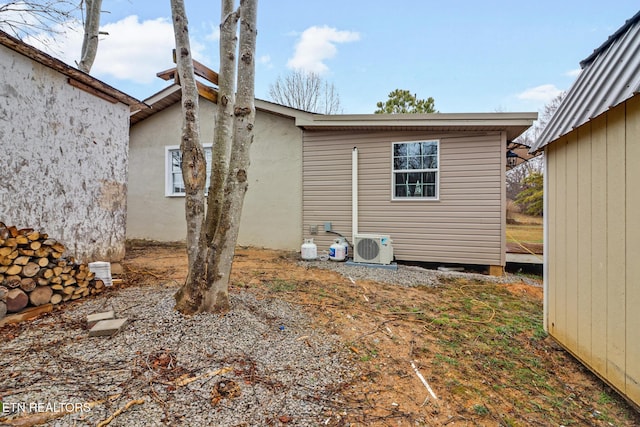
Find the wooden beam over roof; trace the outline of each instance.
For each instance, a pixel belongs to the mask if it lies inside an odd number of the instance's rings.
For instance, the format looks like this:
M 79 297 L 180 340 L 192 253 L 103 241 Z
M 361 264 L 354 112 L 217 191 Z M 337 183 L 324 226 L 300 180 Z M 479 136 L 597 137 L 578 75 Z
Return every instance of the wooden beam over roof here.
M 194 74 L 202 78 L 215 85 L 218 85 L 218 80 L 219 76 L 218 73 L 209 68 L 203 64 L 195 60 L 192 60 L 194 69 Z M 167 81 L 173 79 L 174 79 L 175 83 L 179 84 L 177 77 L 177 68 L 173 66 L 173 68 L 157 73 L 157 76 Z M 175 48 L 173 52 L 174 64 L 176 61 Z
M 196 85 L 198 90 L 199 95 L 206 99 L 207 99 L 212 102 L 217 104 L 218 96 L 217 97 L 218 93 L 217 90 L 210 86 L 208 86 L 198 81 L 196 81 Z
M 193 60 L 194 72 L 196 75 L 201 77 L 213 84 L 218 85 L 218 80 L 219 76 L 217 72 L 214 71 L 202 64 L 195 60 Z

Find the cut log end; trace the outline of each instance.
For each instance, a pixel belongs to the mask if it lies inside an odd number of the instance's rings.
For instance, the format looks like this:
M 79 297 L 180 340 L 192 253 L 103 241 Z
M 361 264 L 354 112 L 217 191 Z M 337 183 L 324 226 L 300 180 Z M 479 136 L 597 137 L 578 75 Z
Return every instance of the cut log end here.
M 53 295 L 53 290 L 48 286 L 39 286 L 29 293 L 29 300 L 33 306 L 38 306 L 50 303 Z
M 6 300 L 7 312 L 17 312 L 25 308 L 29 302 L 29 298 L 25 292 L 17 288 L 9 290 Z

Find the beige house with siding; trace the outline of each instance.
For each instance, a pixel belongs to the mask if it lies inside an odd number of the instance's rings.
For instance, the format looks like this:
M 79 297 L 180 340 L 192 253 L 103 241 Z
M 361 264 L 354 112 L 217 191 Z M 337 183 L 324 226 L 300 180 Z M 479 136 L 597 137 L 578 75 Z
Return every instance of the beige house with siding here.
M 182 120 L 180 86 L 172 85 L 145 101 L 153 108 L 134 112 L 131 117 L 129 156 L 129 180 L 127 204 L 127 238 L 163 241 L 184 241 L 186 234 L 184 192 L 180 167 L 179 144 L 181 138 Z M 237 244 L 288 250 L 299 249 L 302 242 L 302 188 L 301 184 L 302 170 L 302 130 L 294 125 L 296 114 L 307 114 L 300 111 L 256 99 L 255 137 L 251 149 L 251 164 L 248 177 L 249 185 L 244 204 Z M 201 134 L 206 156 L 211 156 L 216 104 L 201 96 L 200 101 Z
M 336 235 L 325 231 L 325 224 L 331 223 L 331 231 L 344 235 L 351 243 L 354 232 L 388 234 L 393 241 L 395 259 L 399 260 L 493 266 L 493 273 L 500 274 L 505 264 L 505 173 L 507 143 L 529 128 L 538 115 L 534 113 L 363 115 L 321 115 L 308 113 L 256 99 L 257 114 L 249 175 L 249 186 L 242 215 L 238 244 L 286 250 L 299 250 L 304 239 L 313 238 L 320 252 L 328 249 Z M 181 133 L 180 88 L 173 85 L 144 101 L 153 108 L 133 113 L 131 118 L 127 231 L 127 238 L 166 241 L 185 240 L 186 227 L 178 145 Z M 216 104 L 200 97 L 202 142 L 212 141 Z M 359 156 L 354 164 L 354 146 Z
M 501 274 L 505 264 L 506 200 L 505 191 L 506 145 L 530 127 L 537 117 L 537 113 L 480 113 L 476 114 L 432 114 L 316 116 L 295 121 L 303 130 L 303 232 L 305 238 L 314 238 L 320 247 L 328 247 L 336 236 L 325 232 L 323 224 L 330 221 L 333 230 L 353 240 L 353 234 L 378 234 L 391 236 L 395 257 L 400 260 L 452 264 L 471 264 L 491 266 L 493 274 Z
M 638 13 L 581 63 L 582 71 L 532 150 L 545 150 L 545 289 L 544 322 L 549 334 L 593 371 L 616 389 L 631 402 L 640 408 L 640 94 L 640 13 Z

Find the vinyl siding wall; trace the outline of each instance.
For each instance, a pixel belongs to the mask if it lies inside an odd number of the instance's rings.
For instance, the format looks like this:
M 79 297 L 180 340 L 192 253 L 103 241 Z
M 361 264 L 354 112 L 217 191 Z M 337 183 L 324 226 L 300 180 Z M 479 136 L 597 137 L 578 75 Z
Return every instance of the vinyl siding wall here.
M 359 158 L 358 188 L 359 196 L 358 233 L 389 234 L 393 240 L 394 252 L 397 259 L 411 261 L 489 265 L 505 265 L 504 172 L 504 148 L 507 141 L 501 132 L 478 135 L 444 133 L 384 132 L 305 131 L 303 153 L 303 233 L 305 238 L 314 238 L 319 251 L 326 250 L 336 236 L 324 231 L 324 222 L 331 222 L 333 230 L 351 239 L 352 225 L 352 149 L 357 146 Z M 415 141 L 440 140 L 439 200 L 392 200 L 392 142 Z M 318 226 L 318 235 L 310 234 L 312 226 Z
M 640 295 L 640 129 L 640 95 L 610 110 L 547 146 L 547 206 L 548 224 L 545 237 L 548 245 L 547 304 L 547 327 L 550 334 L 585 364 L 634 402 L 640 406 Z

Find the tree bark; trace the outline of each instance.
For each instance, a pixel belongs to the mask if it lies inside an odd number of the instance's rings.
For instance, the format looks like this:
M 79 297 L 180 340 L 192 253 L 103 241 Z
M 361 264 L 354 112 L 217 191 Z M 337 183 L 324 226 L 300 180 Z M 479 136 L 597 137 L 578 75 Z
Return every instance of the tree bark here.
M 221 5 L 220 46 L 219 91 L 213 152 L 216 160 L 215 169 L 212 174 L 208 198 L 207 225 L 208 252 L 207 261 L 207 282 L 210 287 L 204 302 L 208 310 L 216 312 L 225 312 L 229 309 L 228 292 L 228 284 L 224 283 L 225 271 L 219 267 L 226 262 L 230 268 L 233 255 L 229 258 L 228 251 L 224 251 L 224 242 L 220 239 L 227 233 L 222 233 L 220 228 L 226 199 L 229 195 L 226 186 L 229 169 L 229 159 L 231 154 L 234 131 L 234 110 L 236 99 L 235 92 L 236 88 L 237 28 L 241 10 L 234 10 L 234 0 L 222 0 Z
M 237 93 L 233 111 L 233 140 L 230 153 L 229 168 L 224 188 L 224 199 L 212 245 L 217 256 L 209 256 L 208 267 L 209 281 L 211 288 L 206 299 L 206 305 L 217 311 L 224 311 L 228 309 L 228 287 L 238 234 L 243 204 L 248 184 L 248 170 L 250 162 L 250 148 L 253 138 L 253 130 L 255 119 L 255 108 L 254 104 L 255 94 L 254 84 L 255 80 L 255 64 L 254 60 L 257 30 L 257 0 L 240 0 L 240 31 Z
M 206 289 L 206 247 L 204 221 L 205 216 L 204 191 L 206 180 L 206 163 L 203 148 L 200 141 L 199 112 L 199 96 L 196 83 L 189 39 L 188 22 L 183 0 L 171 0 L 171 6 L 176 46 L 176 54 L 177 70 L 182 92 L 182 105 L 183 121 L 182 136 L 180 145 L 182 156 L 182 171 L 185 188 L 185 211 L 187 226 L 187 238 L 188 274 L 185 283 L 176 295 L 176 309 L 184 313 L 195 313 L 202 303 L 202 296 Z
M 86 10 L 86 14 L 84 26 L 84 35 L 81 53 L 81 58 L 78 64 L 78 68 L 85 73 L 89 73 L 94 62 L 97 51 L 99 39 L 99 33 L 100 17 L 102 0 L 85 0 Z
M 185 184 L 187 191 L 186 210 L 188 226 L 187 241 L 189 261 L 188 279 L 176 295 L 176 309 L 186 314 L 201 312 L 226 312 L 229 308 L 228 287 L 244 198 L 247 188 L 247 172 L 249 164 L 249 151 L 252 140 L 255 117 L 254 99 L 256 24 L 257 0 L 241 0 L 239 9 L 234 11 L 234 0 L 222 0 L 222 18 L 220 44 L 219 100 L 214 140 L 214 164 L 208 198 L 208 211 L 197 241 L 196 234 L 198 217 L 190 201 L 186 177 Z M 191 64 L 187 40 L 181 39 L 179 35 L 187 33 L 183 1 L 171 0 L 178 55 L 178 70 L 181 70 L 181 61 Z M 186 88 L 193 76 L 193 69 L 189 72 L 179 73 L 183 90 L 183 110 L 186 124 L 189 114 L 184 109 L 185 99 L 192 93 Z M 241 21 L 237 96 L 235 96 L 237 45 L 236 33 L 238 21 Z M 205 256 L 206 263 L 201 265 L 201 255 Z M 187 173 L 183 157 L 183 176 Z M 183 143 L 186 134 L 183 130 Z M 194 204 L 200 200 L 192 199 Z
M 228 164 L 233 134 L 233 111 L 235 103 L 236 62 L 237 40 L 236 34 L 239 17 L 239 11 L 234 11 L 234 0 L 221 0 L 222 8 L 221 12 L 222 20 L 220 27 L 220 65 L 218 81 L 218 100 L 212 156 L 213 161 L 208 198 L 206 225 L 208 245 L 211 246 L 220 218 L 224 196 L 225 181 L 228 171 Z

